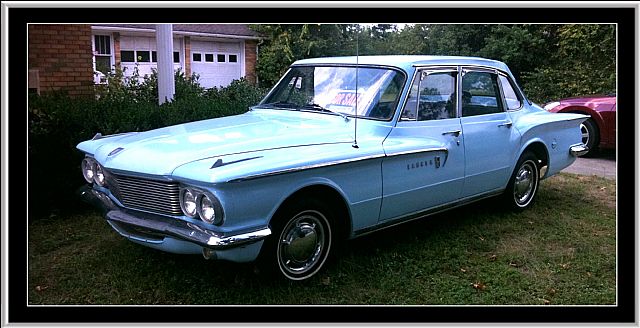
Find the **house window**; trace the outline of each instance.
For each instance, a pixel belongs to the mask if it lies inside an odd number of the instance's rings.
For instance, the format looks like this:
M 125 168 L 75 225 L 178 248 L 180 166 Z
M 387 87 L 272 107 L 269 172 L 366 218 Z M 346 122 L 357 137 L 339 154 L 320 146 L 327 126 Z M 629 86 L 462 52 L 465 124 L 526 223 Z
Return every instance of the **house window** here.
M 225 55 L 223 54 L 218 54 L 217 57 L 217 62 L 225 62 Z
M 106 75 L 111 72 L 112 63 L 111 40 L 110 35 L 94 35 L 94 49 L 93 49 L 95 65 L 95 70 L 100 72 Z
M 150 62 L 150 52 L 148 51 L 136 51 L 136 58 L 137 62 Z
M 214 59 L 213 54 L 205 54 L 205 61 L 207 62 L 211 62 L 215 61 L 212 59 Z
M 229 56 L 229 62 L 235 62 L 233 63 L 237 62 L 237 55 L 231 54 Z
M 196 62 L 201 62 L 202 60 L 202 55 L 199 53 L 193 53 L 193 61 Z
M 121 52 L 121 61 L 124 62 L 135 62 L 135 58 L 134 51 L 124 50 L 122 51 Z
M 173 62 L 176 63 L 180 63 L 180 56 L 179 52 L 173 52 Z M 151 61 L 155 63 L 156 61 L 157 63 L 157 51 L 152 51 L 151 54 Z

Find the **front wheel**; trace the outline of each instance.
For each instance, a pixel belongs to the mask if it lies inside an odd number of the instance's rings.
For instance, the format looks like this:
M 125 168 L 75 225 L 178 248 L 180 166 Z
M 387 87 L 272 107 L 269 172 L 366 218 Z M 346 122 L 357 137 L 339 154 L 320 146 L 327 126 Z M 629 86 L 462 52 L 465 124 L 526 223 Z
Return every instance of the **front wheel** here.
M 521 157 L 518 162 L 504 193 L 503 198 L 513 210 L 523 210 L 530 206 L 537 192 L 539 184 L 540 177 L 538 164 L 538 160 L 534 154 L 530 152 L 526 152 Z
M 269 271 L 276 271 L 288 279 L 298 281 L 308 279 L 320 271 L 329 256 L 333 241 L 332 228 L 333 214 L 326 205 L 316 200 L 303 199 L 294 202 L 282 211 L 274 220 L 272 227 L 274 234 L 264 243 L 262 256 L 263 267 L 267 267 Z
M 586 157 L 592 156 L 596 153 L 596 149 L 598 145 L 599 139 L 598 131 L 597 127 L 595 123 L 592 119 L 586 119 L 580 126 L 581 133 L 582 139 L 582 143 L 586 145 L 589 149 L 587 153 L 581 156 Z

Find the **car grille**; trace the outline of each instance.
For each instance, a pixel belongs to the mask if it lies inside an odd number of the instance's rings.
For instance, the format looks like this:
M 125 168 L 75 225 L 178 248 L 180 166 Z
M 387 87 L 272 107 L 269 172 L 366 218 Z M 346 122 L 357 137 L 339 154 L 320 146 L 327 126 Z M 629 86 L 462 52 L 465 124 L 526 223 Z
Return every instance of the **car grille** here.
M 171 215 L 182 215 L 179 198 L 179 184 L 175 182 L 160 181 L 124 176 L 106 173 L 107 184 L 113 194 L 125 207 L 157 213 Z

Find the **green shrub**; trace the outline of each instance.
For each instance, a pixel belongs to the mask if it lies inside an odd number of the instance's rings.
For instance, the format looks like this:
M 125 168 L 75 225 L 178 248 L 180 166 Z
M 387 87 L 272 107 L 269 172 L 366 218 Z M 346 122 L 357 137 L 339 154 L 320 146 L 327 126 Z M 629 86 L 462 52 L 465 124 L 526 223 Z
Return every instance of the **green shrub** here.
M 261 99 L 265 92 L 243 80 L 234 81 L 228 87 L 206 90 L 199 85 L 195 75 L 188 78 L 181 72 L 175 73 L 176 95 L 173 101 L 158 105 L 157 100 L 157 73 L 138 79 L 126 79 L 122 72 L 115 72 L 108 77 L 109 83 L 96 92 L 96 99 L 72 98 L 62 93 L 52 93 L 41 95 L 31 95 L 28 102 L 29 120 L 28 157 L 29 191 L 29 219 L 61 211 L 67 212 L 83 205 L 75 193 L 76 189 L 84 184 L 80 169 L 80 164 L 83 154 L 75 148 L 79 142 L 90 139 L 98 132 L 104 135 L 132 131 L 143 131 L 193 121 L 244 113 Z

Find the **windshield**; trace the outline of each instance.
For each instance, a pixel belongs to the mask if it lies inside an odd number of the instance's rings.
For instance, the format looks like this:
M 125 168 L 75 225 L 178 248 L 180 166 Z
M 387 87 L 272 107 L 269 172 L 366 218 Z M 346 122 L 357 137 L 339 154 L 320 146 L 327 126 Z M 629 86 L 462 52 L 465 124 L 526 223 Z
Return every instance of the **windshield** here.
M 377 119 L 388 120 L 393 116 L 405 78 L 400 72 L 391 69 L 359 67 L 357 71 L 357 85 L 356 83 L 356 67 L 316 66 L 300 66 L 291 68 L 285 76 L 267 97 L 260 103 L 259 107 L 268 107 L 280 109 L 306 110 Z

